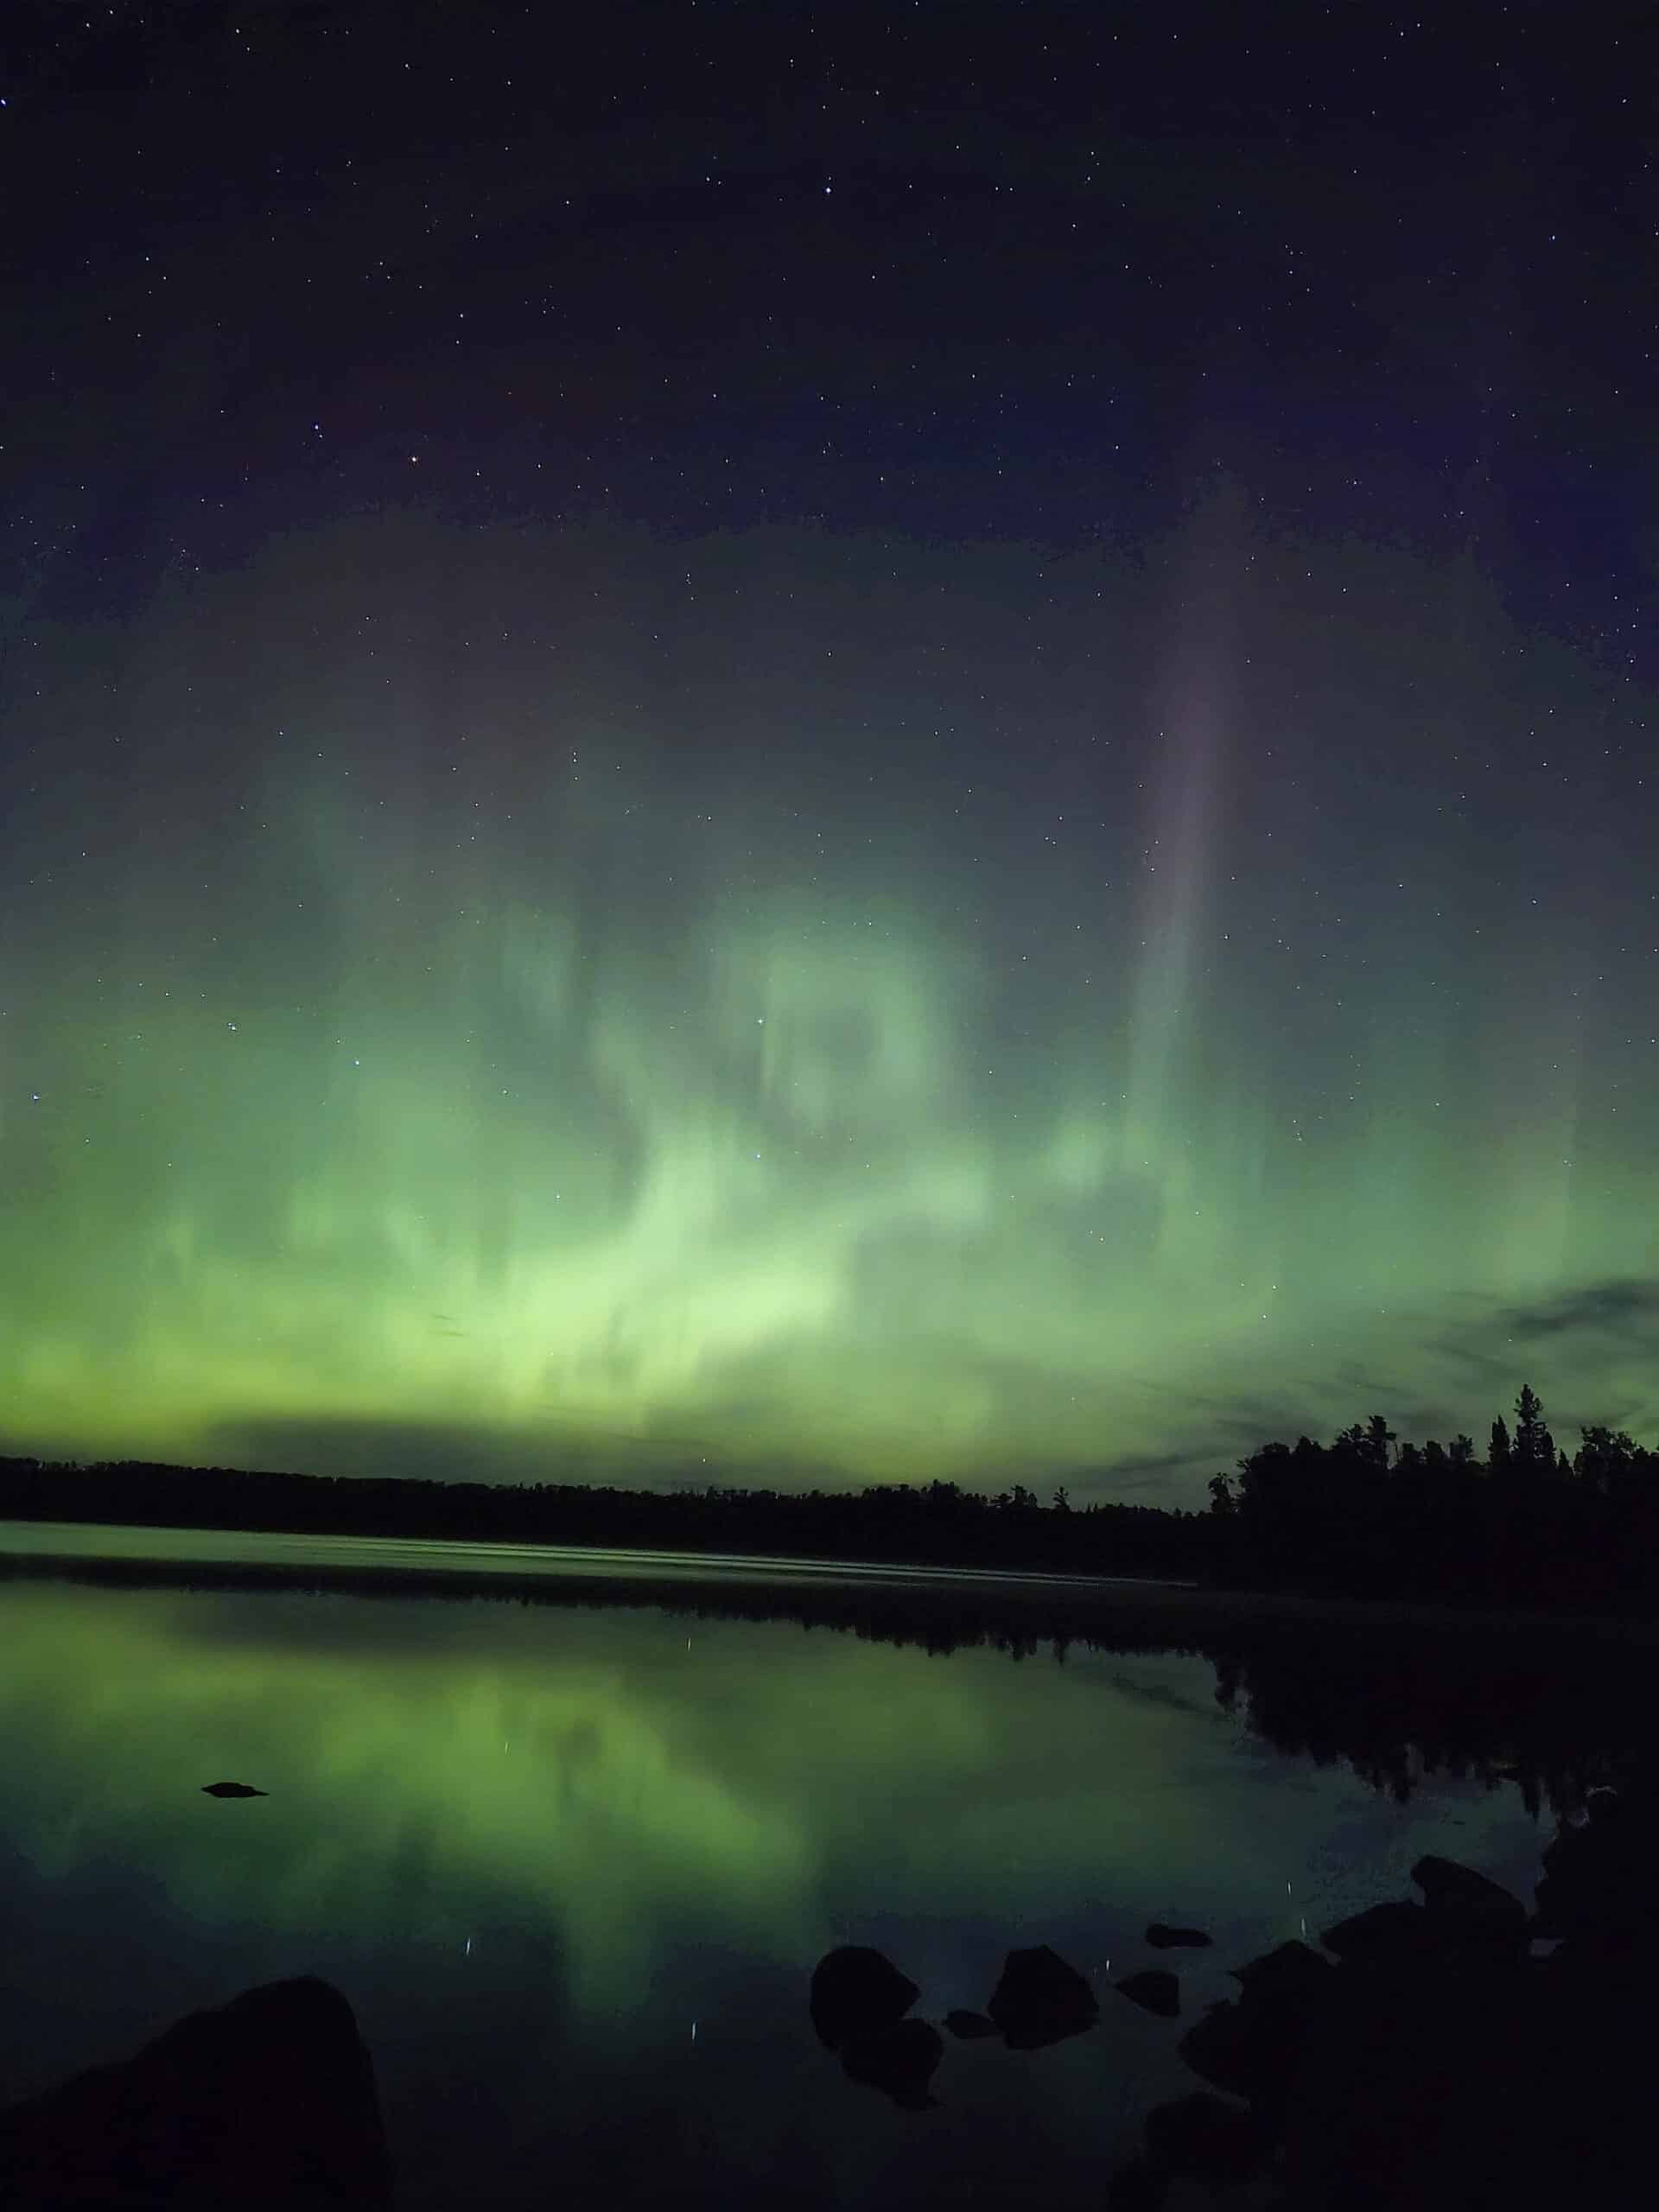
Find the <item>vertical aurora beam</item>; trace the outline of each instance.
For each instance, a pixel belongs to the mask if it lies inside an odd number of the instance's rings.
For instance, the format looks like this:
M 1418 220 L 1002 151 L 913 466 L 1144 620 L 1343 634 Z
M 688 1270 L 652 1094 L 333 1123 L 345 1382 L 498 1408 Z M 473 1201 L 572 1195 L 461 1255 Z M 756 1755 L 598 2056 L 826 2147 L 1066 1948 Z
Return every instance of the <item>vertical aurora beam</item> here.
M 1211 875 L 1224 721 L 1230 609 L 1217 575 L 1232 533 L 1223 523 L 1219 543 L 1211 537 L 1181 565 L 1182 582 L 1154 690 L 1159 747 L 1147 794 L 1141 935 L 1130 996 L 1122 1165 L 1131 1172 L 1151 1173 L 1162 1201 L 1160 1257 L 1188 1273 L 1200 1254 L 1212 1269 L 1220 1224 L 1193 1205 L 1198 1117 L 1196 1047 L 1205 1014 L 1202 934 L 1211 900 Z

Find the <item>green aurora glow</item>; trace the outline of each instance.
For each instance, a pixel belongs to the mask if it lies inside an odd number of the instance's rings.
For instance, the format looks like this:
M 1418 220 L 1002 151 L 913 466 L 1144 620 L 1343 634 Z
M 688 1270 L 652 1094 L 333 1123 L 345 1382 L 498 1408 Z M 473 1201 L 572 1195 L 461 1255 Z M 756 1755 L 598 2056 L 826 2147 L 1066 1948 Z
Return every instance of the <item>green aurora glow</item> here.
M 1282 1825 L 1255 1821 L 1254 1792 L 1228 1798 L 1230 1835 L 1218 1866 L 1211 1787 L 1249 1751 L 1243 1725 L 1213 1709 L 1205 1668 L 1185 1656 L 1075 1654 L 1066 1667 L 1015 1667 L 999 1652 L 956 1653 L 946 1666 L 916 1650 L 776 1626 L 484 1605 L 365 1605 L 324 1599 L 94 1592 L 57 1584 L 7 1591 L 16 1660 L 0 1695 L 0 1737 L 19 1783 L 8 1815 L 29 1867 L 54 1885 L 117 1859 L 161 1885 L 198 1926 L 258 1929 L 261 1941 L 432 1943 L 458 1953 L 468 1922 L 555 1921 L 570 1995 L 599 2028 L 621 1989 L 646 1986 L 656 1953 L 690 1929 L 791 1966 L 814 1955 L 849 1898 L 883 1897 L 897 1909 L 1039 1920 L 1098 1883 L 1138 1901 L 1252 1891 L 1258 1910 L 1284 1910 Z M 226 1822 L 204 1818 L 200 1781 L 221 1772 L 251 1777 L 270 1793 L 227 1849 Z M 1351 1776 L 1334 1794 L 1369 1795 Z
M 1200 1478 L 1264 1436 L 1386 1411 L 1402 1430 L 1478 1428 L 1529 1374 L 1554 1418 L 1654 1425 L 1651 1356 L 1620 1300 L 1656 1270 L 1653 906 L 1614 762 L 1529 783 L 1497 740 L 1522 712 L 1571 734 L 1637 728 L 1643 702 L 1513 628 L 1477 582 L 1383 552 L 1255 545 L 1225 503 L 1142 569 L 768 534 L 676 547 L 601 528 L 507 543 L 391 518 L 274 545 L 256 571 L 171 589 L 141 623 L 38 639 L 4 798 L 17 867 L 0 888 L 0 1444 L 50 1452 L 428 1473 L 818 1479 L 1058 1473 L 1196 1503 Z

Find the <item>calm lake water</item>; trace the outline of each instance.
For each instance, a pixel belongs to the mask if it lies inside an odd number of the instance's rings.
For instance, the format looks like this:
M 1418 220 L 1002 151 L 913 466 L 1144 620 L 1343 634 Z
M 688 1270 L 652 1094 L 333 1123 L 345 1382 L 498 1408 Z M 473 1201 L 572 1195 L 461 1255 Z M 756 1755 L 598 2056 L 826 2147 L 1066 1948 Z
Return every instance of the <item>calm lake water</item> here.
M 1195 2086 L 1173 2044 L 1207 2000 L 1233 1993 L 1227 1967 L 1405 1888 L 1414 1859 L 1440 1850 L 1488 1872 L 1529 1901 L 1564 1775 L 1622 1750 L 1618 1685 L 1641 1670 L 1604 1645 L 1563 1665 L 1463 1631 L 1442 1649 L 1332 1628 L 1148 1626 L 1108 1586 L 1088 1637 L 1033 1644 L 1034 1613 L 1002 1642 L 978 1641 L 996 1586 L 965 1627 L 892 1574 L 874 1633 L 812 1623 L 820 1587 L 859 1623 L 861 1573 L 697 1569 L 682 1607 L 656 1586 L 681 1570 L 609 1555 L 589 1580 L 563 1554 L 550 1599 L 317 1587 L 325 1573 L 378 1566 L 480 1567 L 462 1548 L 1 1527 L 0 2101 L 131 2050 L 175 2017 L 264 1980 L 315 1972 L 347 1994 L 374 2056 L 404 2208 L 544 2204 L 551 2195 L 711 2206 L 765 2187 L 806 2207 L 1029 2203 L 1097 2207 L 1106 2176 L 1135 2152 L 1147 2107 Z M 1103 2012 L 1091 2033 L 1035 2053 L 948 2039 L 931 2111 L 911 2113 L 845 2079 L 809 2025 L 807 1979 L 823 1950 L 848 1941 L 878 1945 L 921 1986 L 920 2016 L 983 2007 L 1008 1948 L 1046 1942 L 1097 1981 Z M 1184 2021 L 1158 2022 L 1110 1990 L 1110 1978 L 1156 1961 L 1181 1970 Z M 156 1561 L 169 1581 L 94 1582 L 20 1555 L 67 1549 Z M 1142 1932 L 1157 1917 L 1211 1929 L 1213 1952 L 1152 1954 Z M 237 1558 L 292 1574 L 291 1586 L 213 1586 L 212 1563 Z M 224 1777 L 257 1784 L 265 1799 L 216 1802 L 200 1787 Z

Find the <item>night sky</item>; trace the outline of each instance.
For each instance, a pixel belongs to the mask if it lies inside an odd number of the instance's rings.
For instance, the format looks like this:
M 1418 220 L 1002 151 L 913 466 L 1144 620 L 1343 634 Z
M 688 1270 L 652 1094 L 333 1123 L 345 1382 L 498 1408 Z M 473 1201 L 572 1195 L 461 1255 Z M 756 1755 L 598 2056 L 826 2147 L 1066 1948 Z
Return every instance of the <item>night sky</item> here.
M 977 6 L 245 4 L 32 5 L 7 10 L 0 143 L 7 213 L 0 397 L 0 1448 L 353 1471 L 646 1480 L 1067 1479 L 1074 1497 L 1191 1504 L 1241 1451 L 1383 1411 L 1403 1435 L 1475 1433 L 1530 1379 L 1569 1449 L 1580 1421 L 1659 1430 L 1659 57 L 1647 9 Z

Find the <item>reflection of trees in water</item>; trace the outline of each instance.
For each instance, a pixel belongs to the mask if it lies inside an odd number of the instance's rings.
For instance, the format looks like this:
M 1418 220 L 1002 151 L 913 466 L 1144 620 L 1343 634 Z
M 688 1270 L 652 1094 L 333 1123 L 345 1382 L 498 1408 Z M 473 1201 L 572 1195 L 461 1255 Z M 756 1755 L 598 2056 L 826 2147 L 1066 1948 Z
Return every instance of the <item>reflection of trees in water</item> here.
M 1325 1764 L 1344 1761 L 1374 1788 L 1404 1803 L 1425 1775 L 1476 1781 L 1493 1789 L 1513 1780 L 1535 1819 L 1546 1803 L 1559 1815 L 1576 1814 L 1588 1789 L 1611 1777 L 1613 1766 L 1643 1743 L 1648 1727 L 1641 1647 L 1618 1649 L 1565 1630 L 1491 1631 L 1308 1628 L 1264 1620 L 1208 1640 L 1205 1653 L 1217 1668 L 1217 1701 L 1279 1750 Z
M 1046 1655 L 1062 1665 L 1070 1652 L 1200 1656 L 1215 1669 L 1217 1705 L 1281 1752 L 1325 1765 L 1344 1763 L 1373 1788 L 1404 1803 L 1427 1776 L 1518 1786 L 1529 1813 L 1577 1817 L 1587 1789 L 1616 1777 L 1652 1733 L 1643 1666 L 1647 1649 L 1549 1624 L 1510 1628 L 1259 1614 L 1230 1618 L 1208 1601 L 1120 1590 L 1105 1601 L 1031 1585 L 995 1590 L 962 1586 L 735 1583 L 710 1574 L 615 1581 L 553 1576 L 479 1578 L 466 1572 L 131 1561 L 0 1559 L 0 1580 L 35 1574 L 93 1584 L 226 1591 L 284 1590 L 385 1599 L 657 1611 L 701 1620 L 792 1624 L 944 1656 L 966 1649 L 995 1650 L 1018 1663 Z

